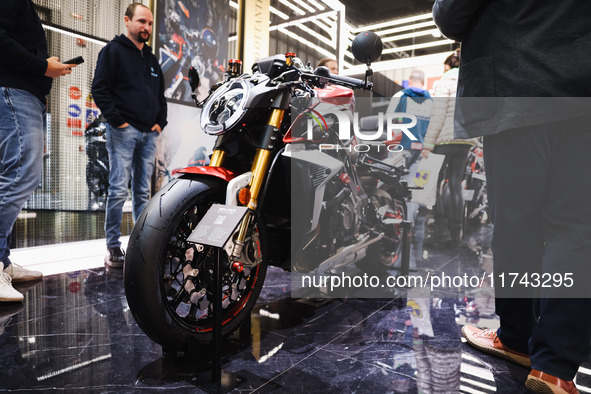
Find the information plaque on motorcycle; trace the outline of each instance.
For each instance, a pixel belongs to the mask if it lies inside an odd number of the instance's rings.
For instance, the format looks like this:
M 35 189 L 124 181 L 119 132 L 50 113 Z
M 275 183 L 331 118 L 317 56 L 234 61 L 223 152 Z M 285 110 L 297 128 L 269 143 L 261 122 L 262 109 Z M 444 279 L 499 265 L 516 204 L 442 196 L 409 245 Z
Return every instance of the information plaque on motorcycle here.
M 223 205 L 219 204 L 213 204 L 195 229 L 188 238 L 187 241 L 204 245 L 222 248 L 233 234 L 236 228 L 248 210 L 248 207 Z

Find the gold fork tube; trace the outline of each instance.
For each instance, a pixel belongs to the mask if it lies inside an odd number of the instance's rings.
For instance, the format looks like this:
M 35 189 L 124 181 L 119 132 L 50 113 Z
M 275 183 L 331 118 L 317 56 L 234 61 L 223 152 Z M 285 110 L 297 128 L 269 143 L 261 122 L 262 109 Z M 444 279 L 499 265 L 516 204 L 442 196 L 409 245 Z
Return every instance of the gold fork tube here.
M 251 169 L 252 175 L 249 185 L 250 193 L 251 197 L 247 207 L 251 210 L 255 210 L 257 206 L 258 199 L 269 164 L 269 159 L 271 152 L 267 150 L 261 149 L 257 149 L 254 161 Z
M 222 166 L 224 161 L 227 156 L 227 152 L 224 151 L 220 149 L 216 149 L 213 153 L 210 162 L 209 166 L 214 167 L 220 167 Z
M 285 110 L 278 109 L 274 109 L 270 117 L 268 124 L 278 129 L 280 128 L 281 124 L 284 114 Z
M 269 168 L 270 162 L 271 150 L 258 148 L 256 152 L 254 160 L 251 169 L 252 175 L 249 186 L 251 197 L 247 207 L 251 210 L 256 210 L 260 191 Z M 268 124 L 274 128 L 279 129 L 284 115 L 285 111 L 281 109 L 274 109 L 269 118 Z
M 257 208 L 258 197 L 268 168 L 271 152 L 263 149 L 257 149 L 257 150 L 253 164 L 251 168 L 252 176 L 248 186 L 251 192 L 251 196 L 247 206 L 249 209 L 241 222 L 237 237 L 234 241 L 235 244 L 232 253 L 232 257 L 236 259 L 240 258 L 252 216 L 252 212 Z
M 253 163 L 251 167 L 252 176 L 248 186 L 250 190 L 250 199 L 247 206 L 249 210 L 241 222 L 239 231 L 235 241 L 235 245 L 231 256 L 237 259 L 240 257 L 252 215 L 252 212 L 256 210 L 261 189 L 270 164 L 271 151 L 266 149 L 257 149 Z M 279 130 L 285 111 L 280 109 L 274 109 L 271 113 L 268 124 Z

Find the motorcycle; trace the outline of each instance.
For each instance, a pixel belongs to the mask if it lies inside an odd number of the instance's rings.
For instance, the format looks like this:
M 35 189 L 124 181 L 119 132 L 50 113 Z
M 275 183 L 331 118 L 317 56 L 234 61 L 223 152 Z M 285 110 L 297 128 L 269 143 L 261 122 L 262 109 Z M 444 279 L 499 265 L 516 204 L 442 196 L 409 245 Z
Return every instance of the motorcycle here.
M 463 182 L 463 192 L 466 203 L 466 221 L 476 223 L 484 223 L 489 219 L 487 214 L 488 204 L 486 184 L 486 177 L 484 169 L 484 161 L 482 144 L 479 143 L 471 149 L 468 156 L 465 178 Z
M 468 225 L 473 224 L 485 223 L 488 218 L 487 210 L 488 206 L 486 187 L 486 177 L 484 171 L 484 162 L 482 144 L 478 143 L 471 147 L 466 158 L 466 163 L 462 177 L 461 184 L 461 196 L 462 198 L 460 210 L 461 217 L 459 221 L 454 215 L 456 203 L 450 187 L 450 175 L 445 167 L 445 162 L 438 179 L 437 198 L 437 203 L 435 207 L 435 216 L 441 219 L 446 219 L 448 228 L 452 241 L 456 241 L 460 242 L 464 237 L 465 232 Z
M 99 117 L 89 124 L 84 133 L 85 141 L 85 149 L 88 159 L 86 170 L 86 181 L 89 191 L 89 209 L 94 210 L 100 210 L 104 209 L 107 197 L 109 184 L 109 159 L 106 144 L 106 129 L 107 125 L 106 120 L 101 114 Z
M 207 134 L 218 135 L 209 166 L 189 167 L 156 194 L 139 217 L 130 236 L 124 268 L 125 290 L 129 306 L 138 324 L 148 336 L 167 350 L 189 352 L 213 337 L 214 264 L 218 255 L 222 255 L 222 335 L 230 335 L 246 319 L 257 300 L 269 265 L 297 272 L 324 275 L 354 264 L 384 270 L 392 269 L 401 257 L 401 223 L 406 217 L 405 201 L 411 194 L 402 178 L 405 172 L 373 156 L 372 150 L 359 153 L 352 147 L 357 143 L 354 137 L 345 141 L 340 138 L 337 129 L 344 116 L 350 116 L 354 102 L 353 89 L 371 89 L 369 67 L 364 80 L 332 75 L 324 66 L 314 70 L 290 53 L 261 59 L 253 66 L 253 74 L 242 74 L 232 61 L 225 82 L 213 88 L 208 98 L 202 103 L 201 126 Z M 214 203 L 247 207 L 246 213 L 226 245 L 218 249 L 187 240 Z M 357 59 L 368 65 L 380 56 L 382 47 L 377 34 L 366 32 L 354 39 L 353 50 Z M 189 75 L 193 91 L 198 87 L 198 76 L 194 68 Z M 312 115 L 321 121 L 310 127 Z M 331 110 L 320 113 L 321 107 L 327 105 Z

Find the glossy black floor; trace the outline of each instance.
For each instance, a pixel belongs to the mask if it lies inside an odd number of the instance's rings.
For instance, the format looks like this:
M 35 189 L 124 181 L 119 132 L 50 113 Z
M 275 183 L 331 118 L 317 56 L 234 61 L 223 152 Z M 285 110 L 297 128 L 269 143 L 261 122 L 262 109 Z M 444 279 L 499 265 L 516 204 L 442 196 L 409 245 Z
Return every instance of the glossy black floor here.
M 270 269 L 258 304 L 252 314 L 250 331 L 235 334 L 224 344 L 223 371 L 238 375 L 242 381 L 234 392 L 282 393 L 286 392 L 427 393 L 515 393 L 526 392 L 523 383 L 529 371 L 504 361 L 476 352 L 460 339 L 460 327 L 467 322 L 484 327 L 495 327 L 499 325 L 493 313 L 494 301 L 485 296 L 467 299 L 450 292 L 413 299 L 412 307 L 400 308 L 398 299 L 291 299 L 289 289 L 290 275 L 276 269 Z M 128 308 L 123 290 L 122 271 L 101 268 L 46 277 L 42 282 L 18 288 L 27 295 L 24 304 L 0 305 L 0 391 L 41 392 L 61 391 L 113 393 L 136 392 L 211 392 L 207 362 L 212 351 L 205 347 L 192 364 L 163 355 L 162 349 L 145 336 L 136 324 Z M 413 242 L 412 265 L 421 270 L 487 270 L 491 260 L 487 255 L 492 228 L 485 224 L 470 227 L 461 249 L 452 249 L 445 243 L 430 240 L 431 226 L 425 226 L 429 216 L 419 216 Z M 577 377 L 577 384 L 583 390 L 591 385 L 591 370 L 583 368 Z

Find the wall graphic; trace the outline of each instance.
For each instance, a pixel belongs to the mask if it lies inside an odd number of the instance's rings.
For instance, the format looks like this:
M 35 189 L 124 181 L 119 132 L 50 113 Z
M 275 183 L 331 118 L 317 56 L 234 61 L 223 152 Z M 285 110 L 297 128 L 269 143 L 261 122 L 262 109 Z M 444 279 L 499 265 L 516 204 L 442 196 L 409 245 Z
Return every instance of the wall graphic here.
M 188 80 L 188 71 L 191 66 L 195 67 L 199 73 L 201 82 L 198 92 L 198 99 L 204 99 L 211 86 L 222 79 L 227 61 L 228 45 L 228 0 L 159 0 L 157 4 L 156 18 L 155 53 L 159 60 L 165 79 L 166 88 L 165 95 L 170 102 L 193 105 Z
M 154 190 L 158 190 L 175 177 L 178 170 L 190 166 L 203 166 L 209 164 L 209 155 L 215 142 L 215 137 L 203 133 L 200 127 L 200 118 L 201 110 L 195 107 L 168 103 L 168 124 L 163 131 L 158 140 L 157 147 L 156 168 L 154 180 L 155 184 Z

